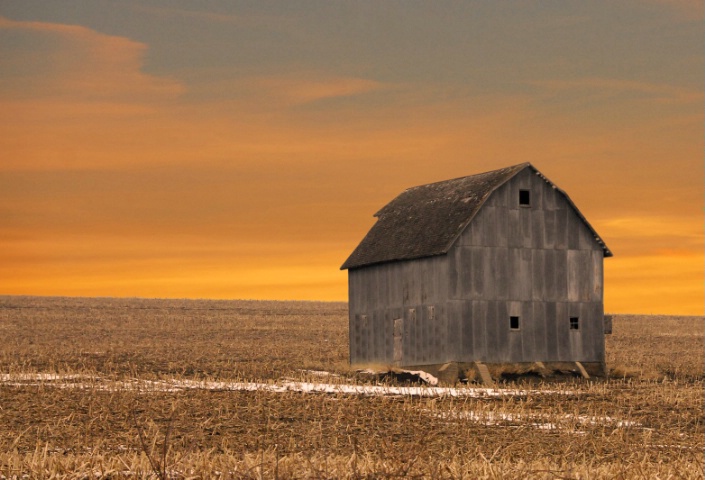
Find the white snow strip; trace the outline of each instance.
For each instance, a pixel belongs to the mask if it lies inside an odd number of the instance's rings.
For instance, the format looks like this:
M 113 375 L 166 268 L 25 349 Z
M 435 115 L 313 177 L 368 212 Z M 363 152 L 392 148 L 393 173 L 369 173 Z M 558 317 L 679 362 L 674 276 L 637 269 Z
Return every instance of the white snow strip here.
M 75 379 L 86 379 L 99 378 L 94 376 L 82 374 L 67 374 L 45 373 L 16 373 L 10 374 L 4 373 L 6 374 L 0 374 L 0 382 L 17 381 L 54 381 L 59 380 L 59 381 Z
M 326 371 L 312 370 L 301 370 L 301 372 L 312 376 L 325 377 L 340 377 L 340 375 Z
M 165 384 L 177 388 L 189 389 L 222 390 L 268 391 L 281 393 L 286 392 L 321 393 L 378 396 L 457 397 L 489 397 L 512 396 L 524 396 L 528 394 L 559 393 L 552 391 L 535 391 L 483 388 L 453 388 L 418 386 L 357 385 L 347 384 L 335 384 L 289 381 L 273 383 L 225 382 L 178 380 L 171 380 Z
M 442 412 L 432 413 L 436 418 L 451 419 L 467 419 L 483 425 L 494 425 L 517 426 L 508 424 L 528 425 L 547 430 L 566 429 L 571 427 L 589 425 L 613 425 L 618 428 L 642 426 L 637 422 L 617 419 L 607 416 L 591 416 L 566 414 L 562 415 L 554 415 L 539 413 L 532 413 L 520 414 L 497 412 L 484 412 L 465 411 L 461 412 Z
M 113 380 L 94 376 L 47 374 L 0 374 L 0 383 L 13 386 L 40 386 L 59 388 L 92 389 L 112 391 L 127 390 L 135 390 L 149 392 L 173 392 L 194 389 L 217 391 L 265 391 L 277 393 L 292 392 L 379 396 L 451 397 L 464 397 L 477 398 L 550 394 L 570 395 L 575 393 L 570 391 L 501 389 L 495 388 L 453 388 L 449 387 L 365 385 L 318 383 L 283 380 L 272 383 L 253 382 L 203 381 L 183 379 L 171 379 L 159 381 L 141 379 L 123 380 Z
M 653 448 L 663 448 L 667 449 L 670 448 L 674 449 L 691 450 L 701 450 L 702 447 L 698 447 L 685 445 L 667 444 L 648 444 L 645 446 Z

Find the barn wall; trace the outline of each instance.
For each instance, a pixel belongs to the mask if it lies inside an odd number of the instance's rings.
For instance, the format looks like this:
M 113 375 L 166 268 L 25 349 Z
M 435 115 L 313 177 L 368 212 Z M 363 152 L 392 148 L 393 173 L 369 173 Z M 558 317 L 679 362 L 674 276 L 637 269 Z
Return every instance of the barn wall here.
M 449 326 L 447 321 L 446 300 L 448 296 L 448 261 L 446 256 L 437 256 L 406 262 L 393 262 L 349 270 L 350 350 L 351 364 L 375 363 L 392 364 L 394 359 L 394 319 L 403 318 L 402 358 L 401 365 L 413 365 L 445 362 L 450 360 L 445 344 L 452 341 L 457 325 Z
M 403 327 L 401 365 L 407 366 L 476 361 L 495 362 L 569 361 L 604 362 L 603 305 L 603 250 L 563 196 L 528 167 L 493 193 L 447 255 L 402 262 L 392 262 L 349 270 L 350 358 L 353 364 L 394 364 L 394 319 L 402 319 Z M 531 207 L 519 206 L 519 189 L 531 191 Z M 512 330 L 509 325 L 509 316 L 520 317 L 520 329 Z M 579 317 L 580 330 L 570 330 L 570 317 Z
M 604 361 L 603 308 L 603 251 L 588 229 L 562 195 L 530 169 L 525 169 L 493 193 L 448 254 L 449 262 L 449 312 L 461 318 L 459 326 L 461 345 L 453 345 L 460 361 L 513 362 L 538 361 Z M 519 206 L 519 189 L 531 190 L 531 207 Z M 520 316 L 520 329 L 512 330 L 509 325 L 509 316 Z M 570 317 L 579 317 L 580 330 L 569 330 Z

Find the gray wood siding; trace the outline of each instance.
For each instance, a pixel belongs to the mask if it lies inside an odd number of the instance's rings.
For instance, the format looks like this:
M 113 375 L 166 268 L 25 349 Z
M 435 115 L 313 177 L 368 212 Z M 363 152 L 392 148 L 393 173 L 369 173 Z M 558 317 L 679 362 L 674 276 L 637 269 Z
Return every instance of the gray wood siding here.
M 402 365 L 411 365 L 425 363 L 443 363 L 454 358 L 445 346 L 459 330 L 459 316 L 454 316 L 456 323 L 447 323 L 448 271 L 448 257 L 444 255 L 403 262 L 393 262 L 349 270 L 350 348 L 350 358 L 352 364 L 378 363 L 393 364 L 393 322 L 395 318 L 403 318 L 403 347 Z M 367 315 L 367 323 L 362 319 Z
M 448 254 L 449 262 L 449 301 L 453 315 L 463 315 L 459 327 L 463 339 L 458 361 L 512 362 L 549 361 L 604 361 L 604 336 L 601 328 L 603 312 L 603 251 L 590 232 L 562 195 L 529 169 L 519 174 L 493 193 Z M 520 206 L 518 198 L 520 189 L 530 190 L 530 207 Z M 509 315 L 520 317 L 520 329 L 511 331 L 509 325 Z M 579 317 L 579 330 L 570 330 L 570 316 Z
M 450 361 L 516 362 L 555 361 L 604 362 L 603 307 L 603 250 L 564 197 L 530 169 L 525 169 L 493 193 L 446 255 L 374 265 L 349 270 L 350 358 L 352 364 L 392 364 L 394 359 L 394 319 L 403 319 L 402 364 L 406 366 L 444 363 Z M 530 190 L 531 206 L 519 206 L 519 189 Z M 510 330 L 509 316 L 520 316 L 520 329 Z M 579 330 L 570 330 L 570 317 L 579 317 Z

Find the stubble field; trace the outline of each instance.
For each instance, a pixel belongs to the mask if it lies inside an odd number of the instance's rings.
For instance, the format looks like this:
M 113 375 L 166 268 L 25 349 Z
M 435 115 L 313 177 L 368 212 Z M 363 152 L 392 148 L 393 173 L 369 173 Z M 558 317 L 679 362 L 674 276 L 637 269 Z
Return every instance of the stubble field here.
M 703 347 L 704 325 L 702 317 L 615 316 L 614 334 L 607 337 L 607 359 L 612 375 L 607 381 L 572 379 L 561 383 L 509 381 L 492 390 L 473 385 L 436 389 L 392 383 L 377 385 L 347 367 L 347 307 L 345 303 L 0 297 L 0 478 L 569 478 L 703 478 Z

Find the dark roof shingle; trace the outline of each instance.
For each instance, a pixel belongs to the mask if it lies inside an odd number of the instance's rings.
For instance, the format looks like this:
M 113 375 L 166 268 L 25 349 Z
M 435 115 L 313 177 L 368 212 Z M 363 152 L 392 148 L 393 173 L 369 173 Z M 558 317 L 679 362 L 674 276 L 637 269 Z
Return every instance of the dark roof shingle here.
M 529 162 L 475 175 L 418 186 L 407 189 L 375 214 L 378 220 L 340 269 L 347 269 L 391 261 L 406 260 L 445 254 L 489 197 L 491 193 L 525 168 L 530 168 L 539 173 Z M 564 192 L 552 185 L 564 195 L 580 217 L 594 233 L 597 239 L 603 246 L 606 256 L 612 255 Z

